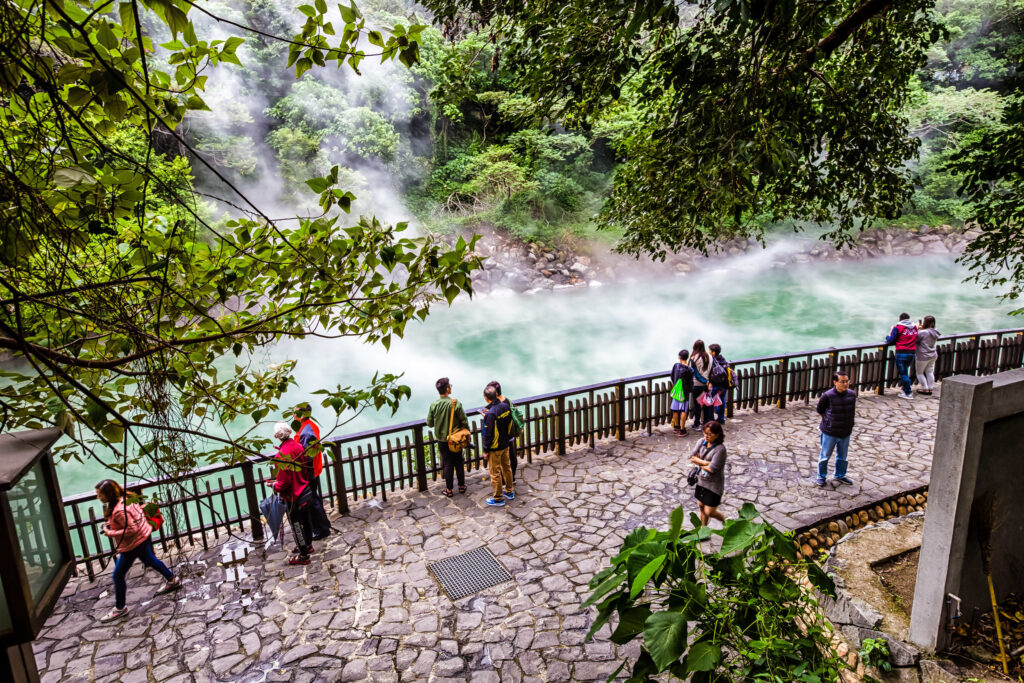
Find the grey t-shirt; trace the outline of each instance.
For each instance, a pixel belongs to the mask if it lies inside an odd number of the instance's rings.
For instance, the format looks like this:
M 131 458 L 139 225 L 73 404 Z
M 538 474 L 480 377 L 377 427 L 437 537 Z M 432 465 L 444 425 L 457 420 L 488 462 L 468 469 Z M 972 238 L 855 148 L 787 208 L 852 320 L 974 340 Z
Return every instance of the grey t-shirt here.
M 919 329 L 917 336 L 915 356 L 915 360 L 930 360 L 937 357 L 936 343 L 941 333 L 933 328 Z
M 715 444 L 710 447 L 706 445 L 705 441 L 701 440 L 694 449 L 692 454 L 710 462 L 709 467 L 712 472 L 703 469 L 699 469 L 699 477 L 697 485 L 722 496 L 724 491 L 724 479 L 725 473 L 724 469 L 726 458 L 726 449 L 724 444 Z

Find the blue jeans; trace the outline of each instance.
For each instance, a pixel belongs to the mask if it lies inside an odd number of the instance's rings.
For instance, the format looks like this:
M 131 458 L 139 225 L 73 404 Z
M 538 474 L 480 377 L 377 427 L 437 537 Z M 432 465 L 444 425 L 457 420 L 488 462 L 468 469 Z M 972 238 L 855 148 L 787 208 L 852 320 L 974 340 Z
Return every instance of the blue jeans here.
M 834 450 L 836 452 L 834 478 L 840 478 L 845 476 L 847 472 L 847 460 L 850 436 L 841 438 L 828 435 L 821 432 L 821 447 L 818 464 L 818 475 L 821 479 L 826 477 L 828 469 L 828 463 Z
M 131 550 L 118 554 L 113 573 L 113 580 L 115 588 L 115 606 L 119 609 L 125 608 L 126 596 L 126 574 L 137 558 L 144 565 L 159 572 L 169 581 L 174 578 L 173 572 L 155 556 L 152 541 L 148 539 L 143 543 Z
M 902 387 L 902 391 L 906 394 L 910 395 L 912 391 L 910 375 L 910 369 L 915 363 L 915 352 L 898 352 L 894 355 Z
M 714 408 L 714 418 L 721 423 L 725 423 L 725 415 L 728 402 L 728 394 L 729 390 L 725 388 L 715 388 L 711 391 L 722 398 L 722 405 Z

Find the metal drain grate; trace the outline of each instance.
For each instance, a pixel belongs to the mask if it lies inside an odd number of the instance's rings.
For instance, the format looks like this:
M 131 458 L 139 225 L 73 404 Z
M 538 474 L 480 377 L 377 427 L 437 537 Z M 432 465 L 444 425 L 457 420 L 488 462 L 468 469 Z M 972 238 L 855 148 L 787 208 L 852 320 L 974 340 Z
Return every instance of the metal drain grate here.
M 427 566 L 440 583 L 442 587 L 452 600 L 457 600 L 490 587 L 513 580 L 511 576 L 486 547 L 481 547 L 463 554 L 443 559 Z

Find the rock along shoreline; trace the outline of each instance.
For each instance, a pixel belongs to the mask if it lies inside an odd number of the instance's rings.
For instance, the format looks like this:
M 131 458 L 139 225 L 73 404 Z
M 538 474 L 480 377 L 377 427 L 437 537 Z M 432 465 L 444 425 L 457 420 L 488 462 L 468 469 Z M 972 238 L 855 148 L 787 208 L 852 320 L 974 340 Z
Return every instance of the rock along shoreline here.
M 946 225 L 912 228 L 873 228 L 860 233 L 854 246 L 837 249 L 831 244 L 808 238 L 772 245 L 765 249 L 755 239 L 726 241 L 718 244 L 718 251 L 705 256 L 696 250 L 686 249 L 668 255 L 664 261 L 639 261 L 629 256 L 610 252 L 596 253 L 567 246 L 553 247 L 529 243 L 485 225 L 476 231 L 481 237 L 475 252 L 484 259 L 484 268 L 473 275 L 473 286 L 476 293 L 484 294 L 503 289 L 527 293 L 592 286 L 645 276 L 676 275 L 681 276 L 711 267 L 718 267 L 725 258 L 758 253 L 764 255 L 768 268 L 781 268 L 797 264 L 825 261 L 861 261 L 894 256 L 961 254 L 969 242 L 981 232 L 975 228 L 965 230 Z

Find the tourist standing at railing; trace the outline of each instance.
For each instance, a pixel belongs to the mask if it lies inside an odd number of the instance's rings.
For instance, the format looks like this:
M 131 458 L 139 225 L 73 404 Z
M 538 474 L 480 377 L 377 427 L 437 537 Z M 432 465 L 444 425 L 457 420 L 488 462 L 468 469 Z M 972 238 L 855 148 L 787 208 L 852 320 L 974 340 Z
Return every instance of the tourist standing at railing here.
M 920 324 L 920 328 L 917 334 L 915 355 L 916 375 L 921 388 L 917 392 L 924 395 L 932 395 L 935 381 L 934 372 L 937 356 L 936 342 L 942 334 L 935 329 L 935 318 L 929 315 L 924 317 Z
M 724 524 L 726 518 L 717 509 L 721 503 L 724 492 L 726 453 L 724 442 L 724 430 L 720 422 L 709 420 L 703 426 L 704 438 L 695 447 L 689 461 L 698 466 L 700 470 L 694 493 L 699 505 L 699 512 L 701 524 L 706 526 L 713 517 Z
M 132 564 L 137 560 L 160 573 L 167 581 L 156 591 L 157 595 L 176 590 L 181 586 L 180 581 L 166 565 L 155 556 L 151 538 L 153 530 L 141 506 L 137 503 L 127 504 L 124 491 L 116 481 L 106 479 L 95 486 L 97 498 L 102 504 L 106 521 L 103 527 L 103 533 L 113 540 L 117 557 L 112 577 L 115 589 L 115 607 L 99 618 L 101 622 L 109 622 L 127 616 L 126 599 L 126 575 Z
M 309 403 L 301 403 L 295 407 L 293 418 L 295 439 L 303 448 L 307 456 L 307 470 L 305 476 L 311 487 L 312 508 L 310 513 L 312 540 L 320 540 L 330 535 L 332 528 L 323 505 L 323 499 L 321 491 L 319 477 L 323 469 L 323 458 L 319 426 L 311 417 L 311 407 Z
M 708 390 L 708 377 L 711 366 L 711 359 L 705 348 L 703 340 L 697 339 L 693 344 L 689 359 L 689 365 L 693 372 L 693 390 L 689 401 L 691 413 L 693 414 L 693 425 L 696 429 L 704 422 L 713 419 L 713 409 L 703 405 L 701 396 Z
M 287 513 L 296 544 L 295 553 L 289 560 L 290 565 L 305 565 L 310 563 L 310 556 L 313 551 L 312 540 L 312 521 L 311 516 L 313 493 L 313 488 L 307 477 L 310 459 L 302 445 L 292 438 L 292 428 L 284 422 L 275 425 L 274 438 L 281 442 L 273 463 L 275 475 L 273 489 L 288 505 Z
M 494 386 L 487 386 L 484 391 L 484 397 L 488 406 L 484 415 L 482 434 L 484 449 L 484 456 L 488 461 L 493 493 L 491 498 L 486 499 L 486 503 L 491 506 L 504 506 L 506 500 L 513 500 L 515 496 L 508 448 L 511 441 L 511 431 L 512 419 L 511 408 L 507 401 L 499 401 L 499 395 Z
M 850 440 L 855 419 L 856 392 L 850 388 L 850 380 L 847 372 L 839 371 L 832 374 L 833 388 L 823 393 L 819 399 L 816 410 L 822 417 L 819 427 L 820 433 L 820 449 L 818 463 L 818 474 L 816 482 L 819 487 L 825 487 L 829 461 L 834 450 L 836 453 L 833 479 L 844 484 L 854 483 L 847 477 L 847 459 Z
M 451 384 L 449 378 L 443 377 L 435 381 L 435 387 L 440 397 L 429 407 L 426 422 L 427 426 L 432 432 L 440 453 L 445 487 L 442 492 L 446 497 L 452 497 L 454 480 L 457 476 L 459 493 L 466 493 L 464 458 L 462 451 L 453 454 L 448 445 L 447 436 L 460 429 L 469 429 L 469 423 L 463 405 L 451 396 Z
M 687 434 L 686 425 L 688 406 L 688 398 L 693 392 L 694 377 L 692 369 L 688 366 L 689 351 L 683 349 L 678 352 L 678 361 L 673 366 L 671 373 L 670 388 L 671 402 L 670 406 L 672 427 L 676 436 L 683 436 Z
M 885 340 L 886 344 L 895 344 L 895 360 L 900 379 L 902 391 L 898 396 L 905 399 L 913 399 L 910 375 L 910 368 L 914 365 L 916 358 L 916 348 L 918 328 L 910 319 L 909 314 L 904 312 L 900 314 L 898 323 L 892 327 L 889 334 Z
M 733 387 L 732 374 L 732 369 L 726 358 L 722 355 L 721 346 L 714 342 L 707 347 L 712 357 L 712 365 L 709 376 L 709 382 L 716 397 L 720 398 L 720 403 L 713 408 L 715 419 L 724 425 L 726 418 L 726 409 L 729 398 L 729 390 Z
M 516 443 L 513 437 L 509 442 L 509 458 L 513 482 L 515 481 L 518 465 L 518 460 L 516 450 Z M 498 400 L 507 402 L 511 408 L 513 405 L 511 400 L 507 399 L 503 396 L 502 387 L 498 381 L 491 381 L 487 386 L 494 387 L 498 395 Z

